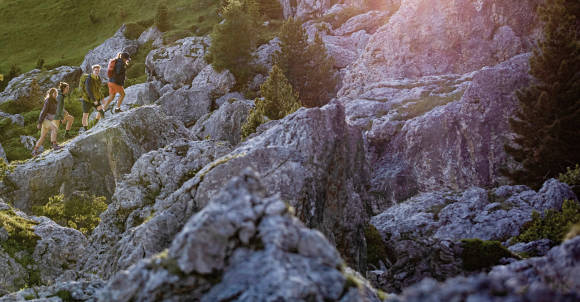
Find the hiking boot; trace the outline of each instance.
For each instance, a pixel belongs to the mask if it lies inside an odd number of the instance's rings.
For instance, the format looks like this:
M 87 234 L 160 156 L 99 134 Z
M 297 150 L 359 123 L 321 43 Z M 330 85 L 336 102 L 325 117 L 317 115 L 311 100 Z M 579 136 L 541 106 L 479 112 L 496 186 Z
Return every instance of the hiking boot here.
M 119 108 L 115 108 L 114 112 L 117 113 L 119 113 L 124 112 Z
M 58 143 L 53 143 L 52 145 L 52 149 L 56 151 L 57 150 L 59 150 L 63 148 L 63 147 L 57 144 Z

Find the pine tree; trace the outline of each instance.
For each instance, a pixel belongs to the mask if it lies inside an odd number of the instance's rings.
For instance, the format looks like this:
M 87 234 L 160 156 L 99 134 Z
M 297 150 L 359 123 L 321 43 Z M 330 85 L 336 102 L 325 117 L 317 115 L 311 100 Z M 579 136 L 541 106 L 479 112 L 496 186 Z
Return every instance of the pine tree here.
M 258 126 L 265 122 L 264 116 L 271 120 L 281 119 L 287 115 L 294 112 L 300 108 L 300 103 L 298 99 L 298 95 L 294 92 L 291 85 L 288 81 L 279 67 L 274 65 L 270 72 L 266 81 L 262 84 L 260 89 L 263 100 L 256 100 L 256 107 L 251 111 L 247 120 L 242 127 L 242 137 L 244 138 L 255 132 Z
M 537 188 L 548 178 L 555 177 L 567 167 L 580 162 L 580 44 L 575 27 L 575 19 L 569 12 L 563 0 L 552 0 L 539 10 L 541 19 L 544 24 L 543 37 L 530 60 L 530 73 L 536 80 L 533 84 L 517 93 L 520 109 L 516 114 L 516 118 L 510 119 L 510 125 L 516 136 L 514 141 L 518 146 L 506 146 L 506 151 L 517 161 L 521 163 L 523 169 L 515 171 L 504 171 L 513 181 Z
M 167 4 L 164 2 L 160 2 L 158 5 L 156 14 L 155 19 L 155 24 L 159 31 L 163 32 L 168 31 L 170 27 L 169 23 L 168 10 Z
M 317 35 L 313 44 L 309 44 L 306 32 L 302 26 L 301 22 L 293 18 L 289 18 L 282 26 L 280 34 L 280 51 L 276 51 L 274 60 L 284 73 L 286 77 L 298 93 L 303 105 L 309 107 L 322 106 L 328 102 L 336 86 L 336 78 L 332 68 L 333 64 L 332 59 L 326 54 L 326 50 L 321 38 Z
M 236 0 L 230 0 L 223 10 L 224 22 L 215 26 L 211 34 L 212 41 L 207 58 L 212 64 L 215 69 L 220 72 L 225 69 L 230 70 L 235 77 L 238 85 L 242 85 L 248 82 L 254 71 L 252 65 L 253 57 L 252 53 L 256 47 L 257 27 L 257 21 L 256 19 L 257 11 L 254 0 L 246 0 L 243 2 Z
M 256 0 L 257 4 L 259 8 L 259 12 L 263 15 L 269 19 L 283 19 L 283 10 L 281 5 L 279 1 L 277 0 Z

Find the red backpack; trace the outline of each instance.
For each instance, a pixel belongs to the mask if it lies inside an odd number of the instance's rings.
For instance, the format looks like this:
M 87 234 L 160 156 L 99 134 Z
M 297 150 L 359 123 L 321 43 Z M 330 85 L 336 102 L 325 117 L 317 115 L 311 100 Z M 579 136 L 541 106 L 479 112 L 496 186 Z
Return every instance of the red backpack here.
M 108 65 L 107 74 L 108 78 L 112 78 L 113 77 L 116 63 L 117 60 L 115 59 L 111 59 L 113 60 L 110 60 Z

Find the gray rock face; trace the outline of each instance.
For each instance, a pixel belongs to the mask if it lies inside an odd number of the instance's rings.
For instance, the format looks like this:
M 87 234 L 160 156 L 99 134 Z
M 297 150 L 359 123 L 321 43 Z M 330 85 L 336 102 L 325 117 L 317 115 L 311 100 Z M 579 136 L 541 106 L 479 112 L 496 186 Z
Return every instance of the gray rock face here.
M 253 102 L 248 100 L 238 100 L 232 99 L 227 101 L 217 110 L 212 113 L 209 113 L 198 121 L 191 129 L 194 137 L 201 140 L 207 137 L 216 140 L 222 140 L 227 141 L 234 146 L 241 142 L 241 129 L 246 120 L 253 105 Z
M 503 186 L 490 191 L 474 187 L 462 193 L 444 192 L 432 192 L 419 195 L 392 207 L 379 215 L 372 217 L 371 222 L 379 231 L 385 240 L 390 251 L 387 270 L 376 274 L 376 284 L 389 291 L 398 291 L 426 277 L 442 280 L 462 273 L 461 249 L 456 243 L 462 238 L 478 238 L 484 240 L 496 240 L 503 241 L 519 234 L 523 224 L 531 220 L 532 211 L 542 211 L 546 208 L 543 204 L 553 205 L 553 209 L 560 210 L 564 199 L 576 199 L 575 195 L 567 185 L 553 179 L 546 182 L 540 191 L 536 192 L 524 186 Z
M 363 285 L 350 287 L 344 274 L 340 269 L 341 261 L 339 254 L 319 231 L 307 229 L 299 220 L 292 216 L 290 208 L 278 196 L 267 197 L 257 178 L 253 173 L 247 171 L 228 183 L 203 210 L 192 217 L 177 236 L 167 252 L 140 262 L 126 271 L 122 271 L 113 278 L 99 295 L 99 301 L 125 301 L 136 300 L 143 301 L 164 300 L 229 301 L 233 299 L 252 301 L 298 301 L 311 299 L 315 301 L 379 301 L 371 289 Z
M 227 143 L 213 141 L 193 142 L 185 140 L 178 140 L 167 147 L 146 153 L 137 160 L 130 171 L 118 184 L 110 206 L 101 216 L 101 221 L 91 237 L 91 248 L 93 252 L 87 254 L 83 271 L 96 272 L 107 278 L 119 270 L 124 269 L 144 258 L 149 257 L 168 247 L 174 237 L 192 214 L 187 204 L 164 201 L 186 181 L 193 176 L 207 164 L 231 151 Z
M 146 69 L 149 81 L 156 80 L 166 84 L 171 84 L 175 90 L 186 85 L 190 85 L 196 75 L 208 65 L 205 61 L 204 57 L 210 44 L 210 39 L 206 37 L 190 37 L 176 41 L 174 44 L 156 49 L 150 52 L 146 59 Z
M 333 31 L 333 35 L 338 36 L 344 36 L 349 35 L 362 30 L 370 34 L 374 34 L 378 28 L 386 23 L 387 19 L 393 12 L 387 11 L 369 11 L 353 17 L 349 19 L 342 25 L 338 28 Z
M 12 124 L 15 124 L 20 126 L 24 126 L 24 119 L 21 114 L 16 114 L 12 115 L 7 113 L 1 112 L 0 113 L 0 120 L 6 118 L 10 119 Z
M 167 92 L 155 103 L 159 105 L 164 113 L 181 122 L 187 127 L 193 126 L 200 119 L 205 115 L 210 112 L 215 105 L 215 102 L 212 98 L 211 91 L 205 88 L 201 89 L 183 87 L 177 90 Z
M 162 32 L 159 31 L 156 26 L 152 26 L 143 32 L 139 37 L 137 41 L 139 46 L 141 46 L 147 43 L 148 42 L 152 42 L 152 46 L 156 48 L 162 47 L 163 43 Z
M 376 210 L 380 211 L 393 202 L 403 200 L 418 192 L 424 192 L 446 188 L 456 190 L 474 185 L 489 186 L 507 183 L 506 179 L 499 172 L 500 168 L 513 165 L 504 150 L 504 144 L 510 142 L 512 135 L 509 124 L 509 118 L 517 107 L 515 91 L 528 85 L 530 78 L 528 71 L 529 54 L 524 54 L 494 67 L 461 77 L 437 77 L 433 79 L 425 79 L 418 83 L 407 83 L 396 86 L 380 84 L 366 94 L 367 99 L 362 98 L 354 100 L 342 99 L 346 105 L 349 122 L 367 131 L 370 166 L 376 167 L 372 172 L 371 190 L 377 197 Z M 434 84 L 434 88 L 426 88 Z
M 273 63 L 273 56 L 276 51 L 280 51 L 280 45 L 279 47 L 280 39 L 277 37 L 262 45 L 256 50 L 255 55 L 255 64 L 264 66 L 268 70 L 272 69 Z
M 106 284 L 102 281 L 70 281 L 68 282 L 60 282 L 50 286 L 43 286 L 23 289 L 15 293 L 0 297 L 0 302 L 46 301 L 60 302 L 67 298 L 60 299 L 62 297 L 68 297 L 69 294 L 74 301 L 90 302 L 95 302 L 97 292 Z
M 88 244 L 87 240 L 79 231 L 58 225 L 46 217 L 36 217 L 28 216 L 22 212 L 12 209 L 4 203 L 0 203 L 0 212 L 5 223 L 15 229 L 6 230 L 1 227 L 0 244 L 5 242 L 15 251 L 5 250 L 0 246 L 0 293 L 10 292 L 23 287 L 28 284 L 29 280 L 38 279 L 35 281 L 44 284 L 49 284 L 59 280 L 69 280 L 76 277 L 75 267 Z M 16 221 L 21 224 L 25 222 L 32 226 L 33 235 L 29 238 L 24 235 L 16 235 L 19 226 L 11 225 L 11 221 Z M 23 237 L 36 242 L 22 242 Z
M 296 208 L 298 217 L 310 227 L 319 229 L 335 244 L 348 263 L 361 270 L 365 268 L 366 250 L 363 228 L 367 220 L 365 186 L 368 176 L 361 136 L 360 132 L 344 123 L 344 108 L 336 102 L 321 108 L 301 109 L 272 125 L 269 129 L 240 145 L 236 150 L 207 166 L 175 193 L 175 202 L 188 202 L 193 196 L 195 207 L 202 208 L 232 174 L 240 173 L 245 167 L 251 167 L 263 175 L 263 182 L 269 192 L 279 192 L 282 199 Z
M 59 82 L 64 81 L 71 85 L 71 87 L 77 87 L 82 72 L 79 67 L 62 66 L 48 71 L 44 70 L 35 69 L 21 75 L 11 80 L 3 92 L 0 92 L 0 103 L 1 103 L 11 100 L 19 102 L 33 102 L 39 106 L 43 103 L 46 92 L 51 88 L 56 86 Z
M 511 252 L 519 254 L 526 254 L 532 256 L 544 256 L 550 249 L 554 244 L 550 239 L 546 239 L 539 240 L 527 243 L 518 243 L 513 245 L 508 248 Z
M 1 144 L 0 145 L 0 158 L 4 159 L 6 162 L 7 160 L 6 154 Z
M 343 90 L 340 95 L 355 96 L 367 90 L 367 85 L 389 78 L 417 78 L 428 75 L 437 75 L 453 73 L 464 73 L 500 63 L 513 56 L 530 50 L 532 43 L 538 36 L 540 28 L 536 18 L 535 10 L 540 0 L 529 0 L 517 2 L 499 0 L 495 1 L 474 1 L 468 0 L 454 1 L 408 0 L 401 2 L 400 8 L 390 19 L 388 23 L 380 28 L 371 38 L 363 54 L 349 69 L 343 82 Z
M 108 80 L 107 71 L 109 60 L 116 58 L 118 53 L 123 52 L 127 52 L 131 55 L 134 55 L 138 49 L 138 45 L 137 41 L 127 39 L 124 34 L 125 30 L 125 25 L 123 25 L 113 36 L 94 49 L 90 50 L 85 57 L 81 65 L 82 71 L 85 73 L 91 73 L 91 66 L 95 64 L 101 65 L 101 70 L 100 75 L 102 79 Z
M 545 257 L 533 258 L 517 262 L 504 266 L 495 266 L 488 275 L 483 274 L 467 277 L 459 277 L 447 280 L 443 283 L 439 283 L 432 279 L 426 279 L 419 283 L 404 290 L 400 297 L 392 296 L 386 301 L 395 302 L 444 301 L 503 301 L 530 302 L 553 301 L 571 302 L 580 300 L 580 258 L 580 236 L 552 249 Z
M 30 136 L 20 136 L 20 141 L 23 146 L 28 150 L 32 151 L 35 145 L 37 140 L 34 137 Z
M 129 172 L 134 163 L 143 153 L 162 147 L 179 138 L 189 138 L 189 131 L 178 123 L 167 117 L 155 107 L 145 106 L 107 118 L 89 130 L 70 141 L 62 150 L 54 151 L 40 156 L 21 165 L 17 165 L 13 173 L 8 176 L 6 183 L 0 191 L 6 200 L 12 201 L 17 208 L 27 209 L 34 204 L 44 204 L 50 196 L 62 193 L 67 196 L 76 191 L 87 191 L 99 196 L 111 197 L 114 191 L 115 183 L 121 179 L 122 175 Z
M 124 111 L 130 110 L 132 108 L 140 106 L 147 105 L 154 103 L 159 97 L 159 95 L 154 85 L 150 82 L 146 82 L 125 88 L 126 95 L 123 100 L 121 108 Z M 117 97 L 114 101 L 116 101 Z
M 212 65 L 208 65 L 203 69 L 201 70 L 193 80 L 191 84 L 192 89 L 208 89 L 213 96 L 221 96 L 227 93 L 232 89 L 236 82 L 233 74 L 227 70 L 225 70 L 219 73 L 214 69 Z

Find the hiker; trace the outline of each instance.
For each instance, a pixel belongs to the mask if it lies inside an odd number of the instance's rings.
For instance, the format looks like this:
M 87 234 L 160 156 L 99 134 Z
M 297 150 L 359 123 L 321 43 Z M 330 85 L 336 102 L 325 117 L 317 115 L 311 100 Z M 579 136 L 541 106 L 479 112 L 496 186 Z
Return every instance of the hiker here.
M 56 98 L 57 102 L 57 109 L 55 119 L 55 123 L 57 130 L 61 122 L 63 123 L 66 122 L 66 126 L 65 131 L 64 138 L 67 139 L 71 137 L 69 133 L 74 121 L 74 117 L 67 112 L 64 108 L 65 102 L 65 96 L 69 93 L 70 89 L 69 85 L 65 82 L 60 82 L 58 86 L 58 94 Z
M 112 101 L 118 92 L 120 95 L 115 111 L 115 113 L 122 112 L 120 108 L 125 95 L 124 87 L 126 69 L 129 61 L 130 61 L 130 56 L 127 52 L 123 52 L 118 54 L 116 59 L 111 60 L 108 67 L 107 74 L 109 78 L 108 84 L 109 92 L 109 96 L 104 105 L 105 112 Z
M 45 98 L 43 107 L 40 113 L 38 121 L 37 128 L 41 130 L 40 137 L 32 151 L 32 156 L 34 157 L 38 155 L 39 153 L 38 149 L 43 143 L 49 130 L 51 134 L 52 149 L 57 150 L 63 148 L 57 144 L 57 127 L 54 120 L 56 115 L 57 109 L 57 99 L 58 91 L 55 87 L 48 90 Z
M 82 120 L 82 127 L 78 132 L 83 132 L 88 129 L 88 118 L 92 106 L 98 111 L 97 120 L 99 120 L 105 116 L 105 113 L 101 104 L 101 102 L 103 99 L 103 95 L 100 88 L 101 83 L 101 79 L 99 73 L 101 69 L 100 65 L 97 64 L 92 66 L 92 74 L 82 74 L 80 84 L 82 98 L 81 99 L 83 113 Z

